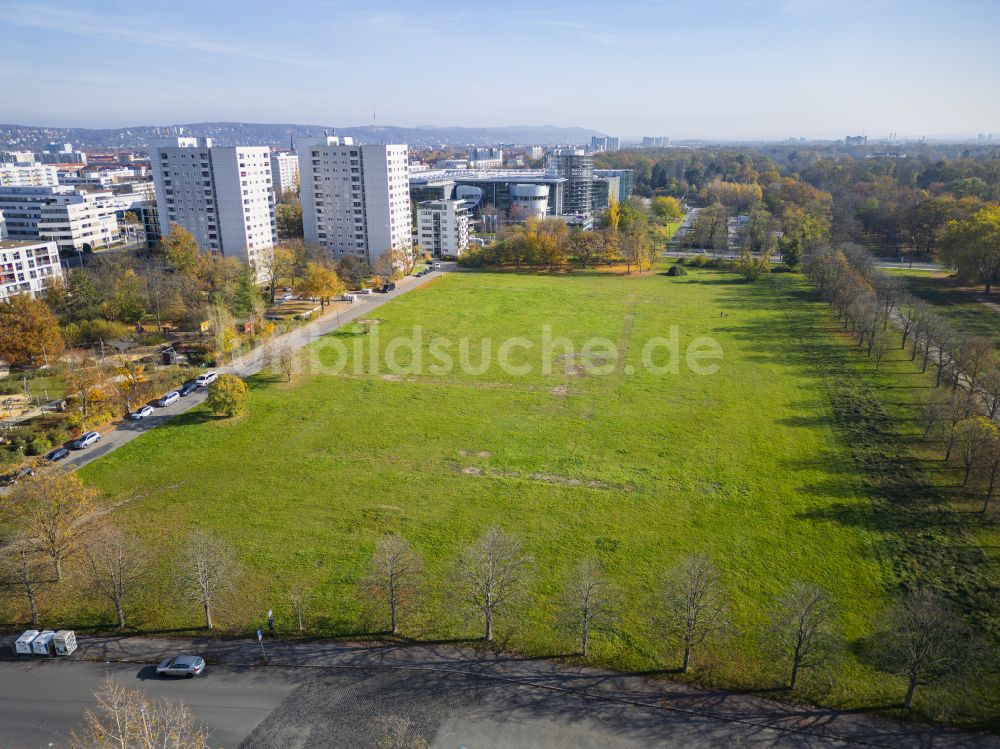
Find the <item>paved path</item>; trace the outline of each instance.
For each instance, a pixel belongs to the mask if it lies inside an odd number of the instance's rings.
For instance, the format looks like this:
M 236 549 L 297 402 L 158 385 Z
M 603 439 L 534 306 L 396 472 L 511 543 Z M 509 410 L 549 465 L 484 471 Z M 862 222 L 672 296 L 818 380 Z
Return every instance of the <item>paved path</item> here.
M 357 296 L 358 301 L 349 305 L 339 304 L 331 311 L 316 320 L 278 337 L 235 360 L 233 364 L 216 368 L 219 373 L 236 373 L 242 376 L 255 374 L 264 368 L 268 349 L 274 346 L 290 346 L 298 350 L 319 338 L 359 318 L 366 317 L 374 310 L 403 294 L 428 282 L 454 267 L 454 263 L 442 263 L 442 271 L 436 271 L 421 278 L 410 276 L 399 282 L 396 289 L 386 294 L 375 293 L 369 296 Z M 102 434 L 101 441 L 81 451 L 74 451 L 60 465 L 70 469 L 76 469 L 100 458 L 170 419 L 195 407 L 205 400 L 207 393 L 203 388 L 165 408 L 157 408 L 152 415 L 140 421 L 124 420 Z
M 469 648 L 440 645 L 265 641 L 269 666 L 263 667 L 257 640 L 185 639 L 111 637 L 80 637 L 80 650 L 64 663 L 52 664 L 56 668 L 83 660 L 151 664 L 179 651 L 203 654 L 215 670 L 219 665 L 247 668 L 248 678 L 256 678 L 274 668 L 295 667 L 326 679 L 338 674 L 395 674 L 395 681 L 378 688 L 421 692 L 429 679 L 443 688 L 463 683 L 462 694 L 470 691 L 469 678 L 477 684 L 518 688 L 513 691 L 491 691 L 480 700 L 460 699 L 453 713 L 443 714 L 434 727 L 439 736 L 449 725 L 463 737 L 476 726 L 492 726 L 474 746 L 518 746 L 518 741 L 544 735 L 544 724 L 563 737 L 558 730 L 565 716 L 557 704 L 587 700 L 601 709 L 600 721 L 611 720 L 612 736 L 629 734 L 638 719 L 646 731 L 673 731 L 677 742 L 650 743 L 646 746 L 732 746 L 736 745 L 833 746 L 832 740 L 851 745 L 895 747 L 960 747 L 964 749 L 1000 747 L 1000 738 L 899 723 L 867 714 L 785 704 L 753 695 L 701 689 L 646 676 L 609 672 L 538 659 L 498 655 Z M 540 732 L 511 733 L 498 724 L 506 710 L 525 710 Z M 255 734 L 271 732 L 286 746 L 319 746 L 323 744 L 290 741 L 280 724 L 261 727 Z M 566 707 L 570 714 L 596 719 L 598 713 Z M 642 743 L 588 743 L 580 745 L 631 747 Z M 297 703 L 288 707 L 289 713 L 302 709 L 304 721 L 311 710 Z M 0 690 L 16 689 L 8 679 L 0 678 Z M 705 742 L 682 739 L 691 731 L 704 738 Z M 372 700 L 393 704 L 375 689 Z M 249 746 L 269 746 L 259 735 Z M 305 691 L 298 700 L 319 699 Z M 490 734 L 506 739 L 491 744 Z M 326 682 L 322 689 L 336 689 L 336 684 Z M 614 729 L 616 713 L 624 722 Z M 29 668 L 29 661 L 11 666 Z

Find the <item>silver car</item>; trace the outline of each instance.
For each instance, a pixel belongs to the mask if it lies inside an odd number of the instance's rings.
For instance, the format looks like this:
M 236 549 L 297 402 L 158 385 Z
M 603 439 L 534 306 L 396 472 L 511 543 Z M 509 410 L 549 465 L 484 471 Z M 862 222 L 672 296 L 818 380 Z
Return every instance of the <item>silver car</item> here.
M 161 676 L 182 676 L 190 678 L 201 674 L 205 667 L 205 662 L 202 657 L 190 655 L 181 655 L 163 661 L 157 666 L 156 673 Z

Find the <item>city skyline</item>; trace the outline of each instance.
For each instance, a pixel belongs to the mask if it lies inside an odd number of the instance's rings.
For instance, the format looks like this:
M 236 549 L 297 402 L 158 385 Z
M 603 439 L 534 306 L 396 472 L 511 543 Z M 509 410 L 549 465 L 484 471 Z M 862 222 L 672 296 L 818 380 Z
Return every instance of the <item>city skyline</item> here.
M 694 1 L 663 4 L 633 1 L 610 7 L 592 2 L 548 4 L 544 9 L 519 0 L 496 10 L 447 1 L 419 13 L 398 2 L 369 3 L 363 7 L 334 2 L 285 3 L 280 13 L 262 2 L 199 4 L 183 0 L 164 10 L 129 0 L 104 3 L 0 1 L 1 61 L 9 75 L 5 121 L 38 126 L 120 127 L 177 122 L 333 122 L 341 125 L 462 126 L 541 124 L 583 127 L 626 138 L 647 135 L 717 139 L 833 138 L 862 132 L 878 138 L 894 132 L 906 137 L 986 133 L 1000 131 L 1000 102 L 986 93 L 1000 66 L 1000 51 L 990 38 L 1000 10 L 983 0 L 964 0 L 947 6 L 898 0 L 831 3 L 814 0 L 737 0 L 715 4 L 710 11 Z

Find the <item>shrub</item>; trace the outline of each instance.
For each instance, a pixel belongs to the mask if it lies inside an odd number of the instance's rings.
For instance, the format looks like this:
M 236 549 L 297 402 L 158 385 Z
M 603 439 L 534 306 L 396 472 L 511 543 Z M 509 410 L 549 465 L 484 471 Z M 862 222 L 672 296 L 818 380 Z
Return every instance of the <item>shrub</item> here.
M 249 396 L 249 392 L 245 383 L 240 377 L 230 374 L 223 374 L 209 386 L 206 403 L 214 414 L 231 418 L 245 413 Z
M 469 250 L 459 258 L 458 263 L 462 267 L 480 268 L 485 265 L 485 259 L 481 249 L 476 249 L 474 250 Z
M 61 329 L 64 340 L 71 346 L 83 346 L 96 343 L 102 340 L 107 341 L 130 338 L 133 331 L 132 327 L 125 324 L 98 319 L 66 324 Z
M 44 437 L 40 436 L 37 436 L 28 443 L 27 454 L 31 456 L 36 456 L 45 454 L 52 447 L 52 443 Z
M 708 264 L 708 258 L 704 255 L 699 254 L 690 259 L 690 264 L 696 267 L 702 267 Z
M 667 276 L 680 276 L 687 275 L 687 270 L 683 266 L 675 264 L 671 266 L 667 272 Z

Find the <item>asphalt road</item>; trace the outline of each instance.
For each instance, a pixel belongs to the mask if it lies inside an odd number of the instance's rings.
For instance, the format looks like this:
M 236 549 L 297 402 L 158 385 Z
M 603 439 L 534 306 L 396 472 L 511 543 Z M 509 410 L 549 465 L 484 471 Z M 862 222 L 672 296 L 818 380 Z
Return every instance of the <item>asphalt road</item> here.
M 153 699 L 165 697 L 185 702 L 211 732 L 210 746 L 233 749 L 278 705 L 302 683 L 302 673 L 293 669 L 274 668 L 254 670 L 209 666 L 200 678 L 179 680 L 157 679 L 154 666 L 37 660 L 20 662 L 0 661 L 0 745 L 7 749 L 30 749 L 67 746 L 71 732 L 81 726 L 85 709 L 95 706 L 93 694 L 108 673 L 130 688 L 142 688 Z
M 311 323 L 302 326 L 272 341 L 270 345 L 287 345 L 300 349 L 323 335 L 327 334 L 357 319 L 369 316 L 372 311 L 403 294 L 428 282 L 454 268 L 455 263 L 442 263 L 442 269 L 421 278 L 410 276 L 398 284 L 396 289 L 385 294 L 377 293 L 366 296 L 358 296 L 356 302 L 348 305 L 339 304 L 339 312 L 331 311 Z M 153 414 L 139 421 L 124 420 L 113 429 L 103 433 L 101 441 L 80 451 L 72 451 L 70 456 L 59 464 L 67 469 L 77 469 L 109 453 L 179 414 L 186 412 L 203 402 L 207 396 L 207 390 L 201 389 L 165 408 L 156 408 Z M 232 365 L 215 368 L 219 373 L 235 373 L 245 376 L 255 374 L 265 367 L 266 346 L 255 350 L 238 359 Z M 192 378 L 198 372 L 192 369 Z

